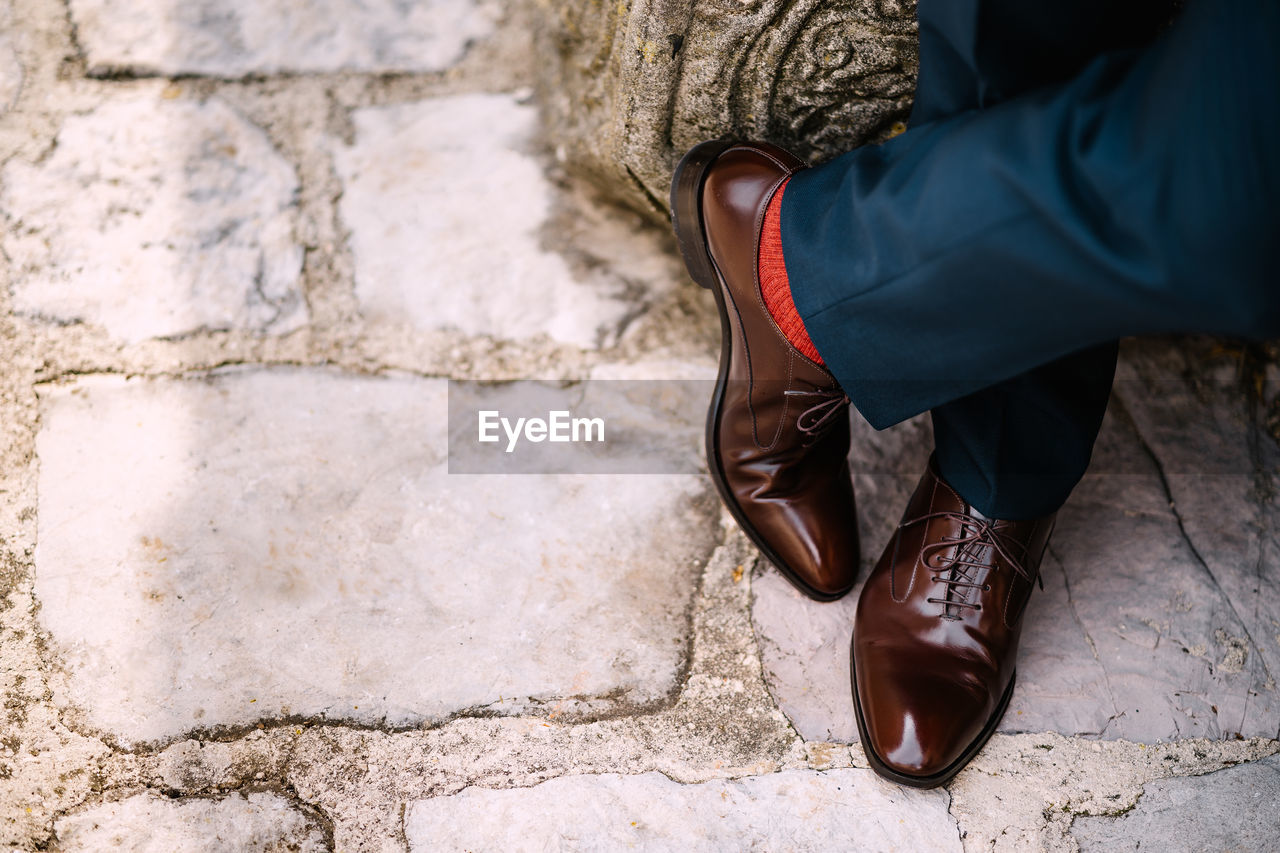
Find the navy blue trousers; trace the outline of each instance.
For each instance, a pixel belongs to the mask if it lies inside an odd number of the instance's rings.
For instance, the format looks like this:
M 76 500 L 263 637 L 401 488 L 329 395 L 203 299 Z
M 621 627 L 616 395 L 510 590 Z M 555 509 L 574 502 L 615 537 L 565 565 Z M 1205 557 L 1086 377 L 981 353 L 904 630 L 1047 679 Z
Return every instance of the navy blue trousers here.
M 931 410 L 940 472 L 979 512 L 1002 518 L 1035 518 L 1060 507 L 1088 465 L 1113 378 L 1117 340 L 1123 336 L 1196 332 L 1257 339 L 1280 336 L 1280 6 L 1276 0 L 1191 0 L 1176 17 L 1168 0 L 1026 2 L 1022 0 L 919 0 L 921 70 L 909 130 L 881 145 L 864 147 L 792 177 L 782 200 L 782 241 L 794 300 L 816 347 L 864 417 L 878 429 Z

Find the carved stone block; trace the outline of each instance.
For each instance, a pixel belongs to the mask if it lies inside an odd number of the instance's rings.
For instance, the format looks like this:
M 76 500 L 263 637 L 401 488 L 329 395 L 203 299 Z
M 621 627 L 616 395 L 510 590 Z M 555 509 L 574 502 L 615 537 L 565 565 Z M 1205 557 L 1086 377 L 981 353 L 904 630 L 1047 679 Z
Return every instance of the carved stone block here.
M 543 42 L 549 62 L 541 81 L 554 146 L 570 170 L 591 177 L 609 196 L 665 221 L 667 188 L 673 166 L 685 149 L 704 139 L 733 134 L 776 142 L 817 163 L 865 143 L 883 140 L 900 130 L 910 108 L 918 61 L 913 0 L 569 0 L 545 0 Z

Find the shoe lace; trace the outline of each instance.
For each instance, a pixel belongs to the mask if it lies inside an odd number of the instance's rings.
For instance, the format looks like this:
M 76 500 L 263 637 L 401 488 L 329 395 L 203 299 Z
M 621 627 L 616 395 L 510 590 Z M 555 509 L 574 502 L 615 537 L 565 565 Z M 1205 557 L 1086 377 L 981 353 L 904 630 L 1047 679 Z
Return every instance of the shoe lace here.
M 822 435 L 838 422 L 838 418 L 851 400 L 846 393 L 837 389 L 787 390 L 783 394 L 788 397 L 817 397 L 818 401 L 800 413 L 796 420 L 797 429 L 806 436 L 805 447 L 817 441 Z
M 1036 582 L 1043 591 L 1043 579 L 1037 572 L 1035 576 L 1023 565 L 1029 553 L 1027 545 L 1007 533 L 1008 522 L 980 517 L 957 511 L 941 511 L 925 514 L 900 525 L 900 530 L 935 519 L 945 519 L 957 522 L 961 528 L 961 536 L 944 537 L 938 542 L 925 545 L 921 555 L 923 563 L 935 572 L 931 577 L 932 582 L 945 584 L 944 596 L 940 598 L 930 597 L 927 602 L 946 605 L 942 618 L 956 619 L 948 608 L 966 608 L 980 611 L 983 605 L 965 600 L 958 596 L 970 588 L 988 592 L 991 586 L 976 581 L 973 572 L 987 568 L 995 568 L 999 563 L 978 560 L 985 548 L 990 548 L 1018 575 L 1029 583 Z M 935 563 L 932 558 L 936 554 L 942 554 L 942 559 Z M 941 553 L 955 548 L 951 554 Z

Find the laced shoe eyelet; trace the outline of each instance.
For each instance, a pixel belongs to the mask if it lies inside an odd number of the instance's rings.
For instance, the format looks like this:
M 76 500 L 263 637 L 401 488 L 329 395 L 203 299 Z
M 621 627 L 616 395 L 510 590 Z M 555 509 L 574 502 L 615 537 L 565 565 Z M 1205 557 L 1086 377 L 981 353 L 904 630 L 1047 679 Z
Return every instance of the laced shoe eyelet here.
M 984 585 L 983 587 L 983 591 L 985 592 L 989 592 L 992 588 L 988 585 Z

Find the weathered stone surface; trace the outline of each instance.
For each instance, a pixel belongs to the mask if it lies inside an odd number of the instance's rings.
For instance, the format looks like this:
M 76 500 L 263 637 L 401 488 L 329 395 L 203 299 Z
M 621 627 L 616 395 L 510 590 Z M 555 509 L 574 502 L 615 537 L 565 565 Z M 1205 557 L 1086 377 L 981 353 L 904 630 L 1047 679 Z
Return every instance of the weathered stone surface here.
M 1018 735 L 996 735 L 947 787 L 951 796 L 950 811 L 960 825 L 968 849 L 1010 853 L 1029 850 L 1046 851 L 1076 850 L 1076 842 L 1071 837 L 1072 820 L 1083 815 L 1103 816 L 1122 814 L 1138 805 L 1146 784 L 1173 776 L 1197 781 L 1218 770 L 1271 756 L 1280 744 L 1266 739 L 1251 741 L 1190 739 L 1150 745 L 1125 741 L 1069 738 L 1050 732 Z M 1142 850 L 1202 850 L 1219 848 L 1143 845 Z
M 0 0 L 0 116 L 14 105 L 21 90 L 24 78 L 24 73 L 10 35 L 12 24 L 11 4 L 6 0 Z
M 1116 385 L 1116 400 L 1131 419 L 1146 455 L 1155 461 L 1182 538 L 1199 573 L 1228 612 L 1219 642 L 1232 651 L 1219 659 L 1218 668 L 1241 670 L 1261 692 L 1256 697 L 1243 697 L 1246 704 L 1275 707 L 1276 676 L 1280 671 L 1280 395 L 1279 348 L 1258 347 L 1227 349 L 1211 340 L 1194 340 L 1173 347 L 1156 342 L 1130 342 Z M 1243 721 L 1225 715 L 1221 724 L 1224 735 L 1243 730 Z M 1272 713 L 1270 736 L 1280 736 L 1280 717 Z
M 70 853 L 94 853 L 105 850 L 126 849 L 138 853 L 174 853 L 178 851 L 201 851 L 205 853 L 240 853 L 244 851 L 318 853 L 328 849 L 324 833 L 317 820 L 302 813 L 282 798 L 268 793 L 237 794 L 219 800 L 201 799 L 174 800 L 151 794 L 138 794 L 116 802 L 109 802 L 56 820 L 55 827 L 58 849 Z
M 564 850 L 601 851 L 622 849 L 709 851 L 729 849 L 769 851 L 868 850 L 961 850 L 959 831 L 947 811 L 948 798 L 942 791 L 918 791 L 882 783 L 868 769 L 829 771 L 787 771 L 769 775 L 682 785 L 660 774 L 561 777 L 530 788 L 506 790 L 467 789 L 456 795 L 414 802 L 407 812 L 405 828 L 411 851 L 444 850 Z
M 673 799 L 614 793 L 600 801 L 584 786 L 516 791 L 515 808 L 558 814 L 568 790 L 586 805 L 643 802 L 693 837 L 703 822 L 719 850 L 747 846 L 717 833 L 760 815 L 793 832 L 795 796 L 763 794 L 752 778 L 801 780 L 863 762 L 858 748 L 797 739 L 767 692 L 750 622 L 752 551 L 698 479 L 690 491 L 644 477 L 592 482 L 576 478 L 457 478 L 440 473 L 441 446 L 419 423 L 441 423 L 438 384 L 380 374 L 400 366 L 425 375 L 700 376 L 703 357 L 714 377 L 717 327 L 710 294 L 690 286 L 675 254 L 578 188 L 555 194 L 534 239 L 609 298 L 624 277 L 628 318 L 601 323 L 620 345 L 598 353 L 531 336 L 515 341 L 361 320 L 353 287 L 352 234 L 334 210 L 344 191 L 332 152 L 360 142 L 357 111 L 448 94 L 511 91 L 584 56 L 519 50 L 527 36 L 496 30 L 444 74 L 287 73 L 166 85 L 121 74 L 84 80 L 93 58 L 65 0 L 14 0 L 15 16 L 0 27 L 25 72 L 17 99 L 0 120 L 0 167 L 64 162 L 62 128 L 135 93 L 199 93 L 261 127 L 297 170 L 298 238 L 306 244 L 307 333 L 277 336 L 304 315 L 238 320 L 238 305 L 172 328 L 214 325 L 271 331 L 271 335 L 194 333 L 125 347 L 97 320 L 67 326 L 19 315 L 0 324 L 0 850 L 63 850 L 252 848 L 404 851 L 407 805 L 466 789 L 470 797 L 576 774 L 659 772 L 684 784 L 735 776 L 745 781 L 686 789 L 651 776 Z M 1237 475 L 1238 450 L 1265 462 L 1269 446 L 1231 424 L 1245 401 L 1280 429 L 1280 374 L 1273 349 L 1266 371 L 1232 353 L 1144 366 L 1137 378 L 1172 382 L 1147 403 L 1118 388 L 1138 432 L 1161 460 L 1184 530 L 1241 618 L 1231 656 L 1207 645 L 1201 666 L 1240 666 L 1239 680 L 1275 653 L 1268 552 L 1248 550 L 1250 530 L 1274 529 L 1268 478 Z M 1154 779 L 1174 775 L 1205 789 L 1205 821 L 1221 821 L 1212 771 L 1276 751 L 1277 740 L 1236 740 L 1224 724 L 1221 735 L 1158 745 L 1051 734 L 998 735 L 944 791 L 882 805 L 881 826 L 908 834 L 922 811 L 933 826 L 946 802 L 970 850 L 1073 850 L 1073 817 L 1142 813 L 1138 795 Z M 712 95 L 678 94 L 660 73 L 616 85 L 622 70 L 659 67 L 663 29 L 638 46 L 630 7 L 560 0 L 504 7 L 510 20 L 553 22 L 574 45 L 594 44 L 570 5 L 632 27 L 604 45 L 602 64 L 567 67 L 614 103 L 582 101 L 582 123 L 564 126 L 564 167 L 578 165 L 575 150 L 633 204 L 645 197 L 624 167 L 634 162 L 661 204 L 665 175 L 644 172 L 642 154 L 679 148 L 643 116 L 608 126 L 589 123 L 628 103 L 668 110 L 680 145 L 755 98 L 767 83 L 754 75 L 702 81 Z M 927 423 L 877 436 L 858 433 L 858 486 L 869 561 L 892 526 L 927 451 Z M 1070 730 L 1089 731 L 1098 707 L 1075 702 L 1089 684 L 1106 689 L 1082 629 L 1052 658 L 1057 627 L 1038 639 L 1044 671 L 1024 674 L 1025 718 L 1064 695 L 1084 712 Z M 860 837 L 825 849 L 862 849 L 882 837 L 859 807 L 882 793 L 864 769 L 854 797 L 816 814 L 823 833 L 853 813 Z M 796 647 L 842 655 L 849 627 L 791 614 Z M 1169 550 L 1095 552 L 1096 574 L 1132 558 L 1131 574 L 1166 572 Z M 660 542 L 643 546 L 603 536 L 624 501 Z M 812 715 L 819 736 L 849 721 L 846 684 Z M 676 561 L 720 537 L 686 615 L 691 580 Z M 630 675 L 620 661 L 575 684 L 579 665 L 615 649 L 641 650 Z M 26 274 L 5 253 L 0 294 L 6 314 Z M 461 718 L 423 727 L 449 683 L 461 704 Z M 219 231 L 222 205 L 182 208 L 181 222 Z M 47 232 L 68 243 L 93 237 L 93 230 L 49 214 Z M 638 146 L 636 159 L 601 168 L 591 153 L 624 143 Z M 1173 620 L 1153 654 L 1161 672 L 1178 631 L 1195 632 L 1198 623 Z M 1046 568 L 1052 602 L 1063 603 L 1061 564 L 1078 564 L 1083 550 Z M 205 382 L 193 371 L 222 363 L 244 364 L 246 373 Z M 1167 502 L 1143 488 L 1140 510 L 1168 526 Z M 125 328 L 156 299 L 143 285 L 131 309 L 116 316 Z M 128 452 L 124 423 L 168 463 Z M 84 190 L 47 181 L 61 208 L 72 209 Z M 1161 813 L 1188 841 L 1206 846 L 1182 814 Z M 239 794 L 280 792 L 255 818 Z M 511 291 L 533 313 L 553 287 Z M 273 182 L 277 153 L 262 145 L 250 154 Z M 745 20 L 763 7 L 724 0 L 716 8 Z M 511 699 L 506 683 L 541 682 L 534 699 Z M 94 142 L 84 163 L 132 155 Z M 689 66 L 739 63 L 732 45 Z M 262 367 L 335 362 L 350 373 Z M 1201 455 L 1227 478 L 1189 477 Z M 1119 483 L 1151 474 L 1142 464 L 1112 472 Z M 196 728 L 161 748 L 127 746 Z M 500 642 L 520 660 L 498 674 Z M 539 161 L 559 191 L 563 165 Z M 73 293 L 69 316 L 98 309 Z M 648 685 L 679 685 L 647 705 Z M 37 500 L 41 471 L 60 486 Z M 76 380 L 84 372 L 150 379 Z M 568 330 L 572 340 L 593 340 L 585 322 Z M 725 819 L 709 806 L 749 803 Z M 541 634 L 583 620 L 582 633 Z M 324 22 L 340 31 L 364 12 Z M 645 846 L 683 850 L 686 837 Z M 913 835 L 899 848 L 934 849 Z M 258 15 L 238 0 L 218 8 Z M 615 576 L 592 563 L 618 558 Z M 55 464 L 53 446 L 78 448 Z M 751 61 L 777 40 L 766 32 Z M 649 3 L 661 15 L 692 10 Z M 1094 535 L 1084 515 L 1074 538 Z M 116 12 L 160 8 L 141 0 Z M 489 209 L 469 210 L 483 229 Z M 12 63 L 0 83 L 14 92 Z M 58 547 L 75 560 L 48 562 Z M 376 42 L 352 54 L 380 56 Z M 246 33 L 260 47 L 273 33 Z M 1203 403 L 1191 418 L 1183 397 Z
M 910 0 L 799 0 L 643 0 L 621 5 L 566 0 L 558 5 L 558 21 L 543 34 L 548 55 L 561 58 L 545 67 L 542 91 L 567 162 L 613 189 L 618 197 L 662 219 L 672 165 L 684 150 L 701 140 L 734 133 L 787 145 L 806 158 L 824 160 L 864 143 L 888 137 L 908 114 L 916 73 L 915 3 Z
M 46 390 L 37 448 L 40 464 L 36 592 L 45 626 L 70 674 L 64 701 L 84 709 L 85 720 L 127 742 L 158 741 L 190 729 L 245 725 L 264 718 L 299 716 L 403 726 L 442 719 L 457 712 L 518 713 L 549 706 L 552 717 L 618 710 L 663 699 L 674 689 L 686 654 L 689 600 L 699 564 L 710 553 L 718 515 L 703 478 L 694 476 L 450 476 L 445 467 L 446 390 L 444 380 L 355 377 L 325 370 L 259 369 L 181 380 L 93 379 Z
M 612 340 L 635 304 L 624 297 L 624 282 L 603 276 L 577 280 L 563 256 L 543 248 L 541 233 L 551 214 L 553 187 L 531 149 L 537 109 L 508 95 L 477 94 L 446 97 L 399 105 L 358 110 L 355 114 L 355 143 L 349 147 L 336 143 L 335 159 L 344 187 L 340 213 L 350 230 L 356 266 L 356 291 L 364 315 L 377 321 L 406 323 L 427 330 L 454 328 L 469 334 L 521 339 L 545 333 L 555 340 L 590 348 Z
M 1275 604 L 1280 578 L 1270 492 L 1257 487 L 1276 471 L 1273 440 L 1240 414 L 1243 395 L 1217 384 L 1213 395 L 1198 394 L 1169 365 L 1188 364 L 1179 345 L 1131 347 L 1090 471 L 1062 512 L 1043 569 L 1045 591 L 1032 596 L 1019 657 L 1017 689 L 1000 729 L 1007 732 L 1048 731 L 1150 742 L 1179 737 L 1276 736 L 1280 702 L 1267 657 L 1277 639 Z M 782 708 L 805 737 L 843 742 L 858 739 L 851 711 L 848 647 L 858 589 L 838 604 L 818 604 L 801 597 L 770 570 L 757 581 L 753 616 L 761 643 L 766 676 Z M 927 434 L 906 427 L 853 442 L 864 543 L 864 571 L 879 555 L 915 479 L 886 468 L 885 450 L 901 451 L 895 432 L 917 442 L 912 465 L 927 453 Z M 1145 442 L 1128 413 L 1160 407 L 1158 422 L 1171 425 L 1161 446 Z M 1172 466 L 1185 474 L 1186 496 L 1172 505 L 1162 468 Z M 1164 364 L 1163 382 L 1147 387 L 1129 375 L 1151 371 Z M 1206 544 L 1202 551 L 1184 531 L 1197 530 Z M 1207 377 L 1205 362 L 1187 375 Z M 875 506 L 892 499 L 892 509 Z
M 815 741 L 849 743 L 859 739 L 850 695 L 849 646 L 853 615 L 861 584 L 840 601 L 814 606 L 775 570 L 762 564 L 763 569 L 752 579 L 753 605 L 752 616 L 757 633 L 766 680 L 777 702 L 802 737 Z
M 1076 817 L 1070 831 L 1083 851 L 1157 850 L 1166 851 L 1249 850 L 1276 850 L 1280 825 L 1280 756 L 1274 756 L 1196 778 L 1172 778 L 1148 783 L 1135 809 L 1120 816 Z
M 11 159 L 0 174 L 0 211 L 5 225 L 0 244 L 12 264 L 14 308 L 21 313 L 64 322 L 82 321 L 102 326 L 110 335 L 128 341 L 187 333 L 203 328 L 240 328 L 283 333 L 306 321 L 298 283 L 303 251 L 294 238 L 298 181 L 291 167 L 275 152 L 265 134 L 216 98 L 203 102 L 168 97 L 160 86 L 150 85 L 104 102 L 89 113 L 67 117 L 51 155 L 36 164 Z
M 322 72 L 348 70 L 382 73 L 439 71 L 450 66 L 462 57 L 469 42 L 493 30 L 493 12 L 476 0 L 421 0 L 409 4 L 395 0 L 269 0 L 226 2 L 215 0 L 149 0 L 140 3 L 117 0 L 71 0 L 70 7 L 80 41 L 87 54 L 90 74 L 122 70 L 161 75 L 190 74 L 235 77 L 253 74 Z

